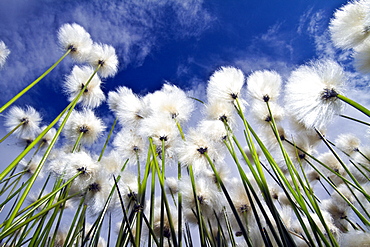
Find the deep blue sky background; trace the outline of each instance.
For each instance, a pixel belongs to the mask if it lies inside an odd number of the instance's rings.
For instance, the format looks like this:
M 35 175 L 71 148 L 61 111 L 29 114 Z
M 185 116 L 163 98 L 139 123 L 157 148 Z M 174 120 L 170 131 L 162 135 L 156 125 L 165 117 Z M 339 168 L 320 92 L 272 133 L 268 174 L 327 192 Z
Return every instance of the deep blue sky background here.
M 308 1 L 304 0 L 260 0 L 248 1 L 214 0 L 210 1 L 194 0 L 155 0 L 114 1 L 88 0 L 78 1 L 66 0 L 62 1 L 44 0 L 15 0 L 11 1 L 0 1 L 0 39 L 6 43 L 11 53 L 4 67 L 0 72 L 0 82 L 2 86 L 0 93 L 0 105 L 4 103 L 43 72 L 64 53 L 58 48 L 57 31 L 62 24 L 76 22 L 85 28 L 91 34 L 93 41 L 110 44 L 115 47 L 120 61 L 119 72 L 115 77 L 105 81 L 104 88 L 105 93 L 121 85 L 132 88 L 134 92 L 144 94 L 161 88 L 164 81 L 168 81 L 186 90 L 201 91 L 212 72 L 220 66 L 227 65 L 238 66 L 247 76 L 252 70 L 263 69 L 275 69 L 286 78 L 292 69 L 310 60 L 323 56 L 333 57 L 343 64 L 350 63 L 350 55 L 333 49 L 327 30 L 328 23 L 334 11 L 347 1 L 329 0 Z M 67 104 L 65 95 L 61 91 L 61 86 L 66 75 L 70 73 L 74 62 L 68 58 L 26 95 L 15 103 L 19 105 L 30 104 L 40 111 L 47 123 L 53 119 Z M 104 112 L 107 108 L 103 106 L 97 111 Z

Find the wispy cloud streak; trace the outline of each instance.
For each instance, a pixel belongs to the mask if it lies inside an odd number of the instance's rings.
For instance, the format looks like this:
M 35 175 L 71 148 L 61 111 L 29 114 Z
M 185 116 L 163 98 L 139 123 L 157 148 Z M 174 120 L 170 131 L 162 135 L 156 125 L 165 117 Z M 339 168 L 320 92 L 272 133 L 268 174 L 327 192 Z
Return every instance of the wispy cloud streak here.
M 133 0 L 129 1 L 100 1 L 96 0 L 70 1 L 30 0 L 32 1 L 17 0 L 10 2 L 0 2 L 0 39 L 4 41 L 12 53 L 2 71 L 0 82 L 3 86 L 0 94 L 0 98 L 7 98 L 6 95 L 15 93 L 20 87 L 25 85 L 34 79 L 61 56 L 62 52 L 57 45 L 57 30 L 62 24 L 75 22 L 84 27 L 91 35 L 94 41 L 109 44 L 116 48 L 117 54 L 120 60 L 120 68 L 124 69 L 129 64 L 139 66 L 153 49 L 161 46 L 166 39 L 190 37 L 199 35 L 211 25 L 214 19 L 211 14 L 204 9 L 202 0 L 192 0 L 184 1 L 166 0 L 156 1 L 152 0 L 146 1 Z M 71 70 L 72 60 L 70 59 L 57 68 L 57 72 L 52 73 L 49 78 L 56 80 L 61 78 L 61 74 L 67 73 Z

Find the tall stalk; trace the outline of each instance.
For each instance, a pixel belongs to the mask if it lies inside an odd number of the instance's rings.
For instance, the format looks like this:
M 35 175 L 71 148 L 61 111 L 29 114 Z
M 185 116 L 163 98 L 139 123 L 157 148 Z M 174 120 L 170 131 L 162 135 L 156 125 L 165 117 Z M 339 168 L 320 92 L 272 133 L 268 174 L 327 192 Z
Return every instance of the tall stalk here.
M 22 195 L 18 201 L 17 204 L 9 218 L 3 230 L 5 230 L 9 227 L 16 216 L 19 210 L 27 196 L 40 172 L 45 162 L 56 142 L 68 119 L 76 105 L 79 100 L 92 79 L 100 68 L 100 63 L 99 65 L 89 79 L 76 97 L 69 106 L 67 106 L 61 114 L 33 141 L 26 150 L 32 146 L 36 145 L 36 143 L 40 141 L 42 137 L 47 133 L 56 122 L 57 118 L 61 118 L 63 113 L 68 110 L 67 114 L 60 125 L 54 137 L 50 143 L 41 160 L 36 170 L 30 180 L 27 186 Z M 21 154 L 17 157 L 4 171 L 0 176 L 0 180 L 19 162 L 23 154 L 23 156 L 27 153 L 25 152 Z
M 70 48 L 48 69 L 41 75 L 35 80 L 26 87 L 15 96 L 6 103 L 0 108 L 0 114 L 19 98 L 23 95 L 34 86 L 48 74 L 72 51 L 72 48 Z

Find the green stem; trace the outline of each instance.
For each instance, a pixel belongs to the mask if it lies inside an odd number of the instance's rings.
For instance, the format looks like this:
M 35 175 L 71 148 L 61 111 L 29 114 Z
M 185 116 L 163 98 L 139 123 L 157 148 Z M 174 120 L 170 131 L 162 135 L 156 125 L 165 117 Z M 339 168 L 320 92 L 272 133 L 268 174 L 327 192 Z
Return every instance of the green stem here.
M 370 126 L 370 123 L 365 122 L 358 119 L 354 118 L 344 115 L 340 114 L 342 115 L 338 115 L 340 116 L 347 119 L 360 123 L 365 125 Z
M 86 132 L 80 132 L 78 137 L 72 149 L 71 153 L 74 153 L 75 152 L 77 148 L 80 143 L 81 139 L 85 133 Z
M 247 231 L 244 226 L 240 218 L 237 210 L 223 182 L 217 171 L 213 162 L 208 155 L 208 154 L 206 151 L 204 154 L 207 159 L 208 163 L 211 167 L 214 174 L 217 180 L 217 181 L 221 188 L 225 196 L 234 215 L 241 230 L 246 242 L 248 246 L 252 246 L 252 244 L 248 235 Z
M 78 208 L 75 210 L 75 214 L 73 219 L 71 223 L 70 222 L 70 227 L 68 232 L 64 240 L 64 244 L 63 247 L 67 246 L 67 244 L 68 244 L 72 234 L 73 234 L 73 231 L 76 226 L 76 222 L 78 222 L 79 215 L 81 215 L 81 211 L 82 211 L 86 208 L 82 208 L 84 207 L 82 206 L 87 204 L 84 204 L 86 192 L 81 198 Z
M 8 133 L 0 140 L 0 144 L 1 143 L 13 133 L 24 124 L 27 122 L 25 121 L 23 121 L 21 122 Z
M 370 117 L 370 112 L 367 108 L 356 102 L 342 95 L 338 94 L 337 96 L 336 94 L 336 97 L 348 104 L 360 111 L 369 117 Z
M 110 139 L 114 129 L 116 125 L 118 119 L 116 118 L 113 123 L 109 133 L 106 140 L 104 145 L 99 156 L 98 161 L 102 161 L 101 160 L 104 154 L 106 148 Z
M 176 234 L 173 223 L 172 219 L 172 215 L 170 211 L 170 207 L 165 193 L 164 179 L 164 175 L 165 174 L 161 173 L 158 163 L 158 162 L 155 156 L 154 157 L 154 159 L 153 159 L 155 167 L 159 180 L 162 193 L 167 214 L 167 218 L 170 225 L 172 239 L 174 246 L 177 246 L 177 239 Z M 152 142 L 152 140 L 151 138 L 149 139 L 150 143 L 150 147 L 152 151 L 152 152 L 154 156 L 156 154 L 155 150 L 155 146 Z
M 198 222 L 199 228 L 198 226 L 201 245 L 202 246 L 206 246 L 205 235 L 204 237 L 204 232 L 203 227 L 204 229 L 203 221 L 200 219 L 202 218 L 201 211 L 199 203 L 199 201 L 197 198 L 196 186 L 194 176 L 193 169 L 192 165 L 189 165 L 189 174 L 191 181 L 193 193 L 196 209 L 196 215 Z
M 155 199 L 155 170 L 154 166 L 152 166 L 151 181 L 150 201 L 150 206 L 149 223 L 148 227 L 149 229 L 153 229 L 154 227 L 154 217 Z M 149 234 L 148 245 L 148 247 L 150 247 L 152 243 L 152 239 L 155 239 L 156 241 L 156 237 L 154 234 L 154 238 L 151 234 Z
M 160 232 L 163 233 L 164 231 L 164 197 L 165 191 L 162 190 L 161 193 L 161 198 L 160 217 Z M 164 180 L 165 174 L 165 141 L 166 140 L 162 139 L 162 154 L 161 152 L 162 158 L 162 173 L 161 175 L 163 180 Z M 160 246 L 163 246 L 164 237 L 162 233 L 160 236 Z M 159 174 L 158 176 L 160 176 Z
M 60 117 L 68 110 L 67 114 L 63 120 L 55 135 L 44 154 L 43 158 L 41 159 L 40 163 L 37 168 L 30 180 L 26 188 L 9 218 L 5 226 L 4 231 L 9 227 L 16 216 L 19 210 L 26 198 L 43 166 L 45 162 L 56 142 L 63 128 L 76 105 L 80 98 L 83 94 L 86 88 L 101 66 L 99 65 L 95 70 L 83 87 L 80 92 L 76 97 L 63 111 L 57 118 Z M 0 180 L 20 161 L 20 159 L 24 157 L 29 150 L 28 149 L 33 147 L 46 133 L 55 124 L 57 119 L 56 119 L 36 138 L 9 166 L 0 174 Z
M 42 216 L 46 214 L 53 208 L 57 207 L 73 197 L 78 195 L 80 193 L 76 193 L 60 201 L 48 208 L 42 210 L 42 211 L 26 220 L 13 227 L 11 227 L 5 230 L 1 235 L 1 237 L 2 239 L 16 231 L 22 227 L 28 224 L 32 221 L 38 219 Z
M 182 247 L 182 193 L 179 189 L 178 194 L 178 204 L 177 202 L 178 208 L 177 206 L 178 210 L 178 246 L 181 247 Z M 182 177 L 182 168 L 180 163 L 178 163 L 178 181 L 181 181 Z
M 0 108 L 0 114 L 19 98 L 35 85 L 48 74 L 72 51 L 72 49 L 68 49 L 64 55 L 60 58 L 47 70 L 40 76 L 34 81 L 31 83 L 25 88 Z
M 182 140 L 186 141 L 185 140 L 185 136 L 181 126 L 179 122 L 176 120 L 176 124 L 181 136 Z

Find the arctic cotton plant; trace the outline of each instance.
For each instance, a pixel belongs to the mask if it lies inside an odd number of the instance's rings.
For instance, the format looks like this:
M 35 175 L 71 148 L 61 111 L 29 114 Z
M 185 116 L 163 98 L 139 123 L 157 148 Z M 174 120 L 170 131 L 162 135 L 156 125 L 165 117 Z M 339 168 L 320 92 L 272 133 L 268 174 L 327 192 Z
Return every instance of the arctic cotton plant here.
M 369 39 L 370 33 L 369 24 L 370 26 L 369 9 L 369 4 L 367 0 L 355 0 L 349 2 L 343 6 L 339 9 L 335 11 L 334 16 L 331 20 L 329 25 L 329 29 L 334 45 L 338 47 L 338 48 L 347 49 L 355 48 L 356 47 Z
M 62 25 L 58 31 L 58 39 L 60 46 L 65 52 L 70 51 L 72 58 L 79 62 L 86 62 L 90 55 L 93 43 L 89 33 L 81 26 L 76 23 L 71 24 L 67 23 Z
M 90 53 L 92 42 L 88 33 L 79 25 L 74 23 L 75 24 L 65 24 L 59 29 L 58 34 L 59 41 L 62 48 L 65 52 L 62 56 L 41 75 L 27 86 L 25 88 L 12 98 L 0 108 L 0 113 L 6 109 L 29 90 L 33 87 L 39 82 L 47 75 L 66 57 L 71 53 L 72 57 L 78 60 L 82 60 L 86 59 L 86 55 Z M 4 50 L 4 54 L 9 54 L 5 48 Z
M 214 72 L 210 78 L 207 88 L 207 94 L 208 102 L 212 102 L 219 101 L 229 102 L 233 103 L 235 99 L 241 96 L 241 90 L 245 82 L 244 74 L 241 70 L 233 67 L 222 67 Z
M 99 138 L 106 127 L 101 119 L 95 116 L 94 112 L 90 109 L 85 109 L 81 111 L 73 111 L 68 120 L 63 131 L 66 137 L 73 143 L 73 142 L 84 144 L 92 144 Z
M 88 60 L 89 64 L 95 68 L 96 69 L 98 69 L 98 74 L 103 78 L 112 77 L 117 73 L 118 69 L 118 58 L 115 51 L 114 47 L 111 46 L 106 44 L 100 44 L 94 43 L 92 47 L 92 50 L 89 56 Z
M 66 76 L 63 86 L 65 92 L 68 96 L 68 99 L 70 102 L 74 100 L 76 96 L 80 93 L 81 90 L 94 72 L 93 68 L 89 66 L 84 66 L 82 67 L 75 65 L 72 70 L 70 74 Z M 81 98 L 80 98 L 79 102 L 82 106 L 91 108 L 95 108 L 99 106 L 105 100 L 105 96 L 103 92 L 100 87 L 102 82 L 97 74 L 91 80 L 89 84 L 84 91 Z
M 288 80 L 284 93 L 286 106 L 291 116 L 308 128 L 315 128 L 320 129 L 330 123 L 334 116 L 340 114 L 344 109 L 344 103 L 336 97 L 339 94 L 343 94 L 345 89 L 346 77 L 343 69 L 339 64 L 332 60 L 320 60 L 318 61 L 314 61 L 307 65 L 303 65 L 292 72 Z
M 262 71 L 256 71 L 249 75 L 247 79 L 247 86 L 248 92 L 253 98 L 258 100 L 267 102 L 268 101 L 276 101 L 280 94 L 282 81 L 281 76 L 277 72 L 273 71 L 264 70 Z
M 5 124 L 10 134 L 14 133 L 18 138 L 27 137 L 34 137 L 39 130 L 39 126 L 42 119 L 39 113 L 32 107 L 28 105 L 25 110 L 19 107 L 15 106 L 10 109 L 7 115 Z M 1 142 L 8 136 L 5 136 L 0 142 Z

